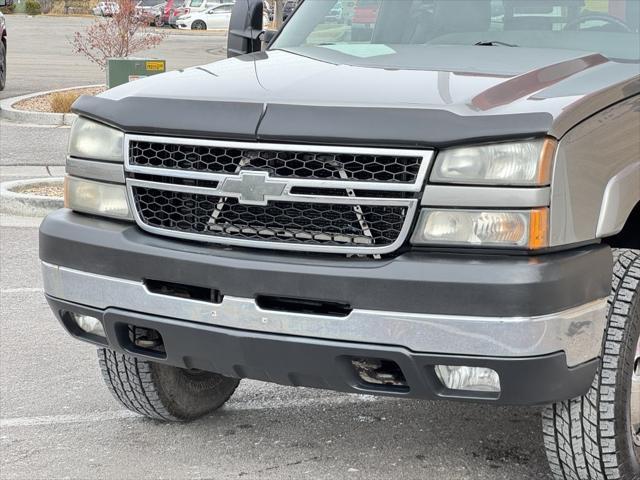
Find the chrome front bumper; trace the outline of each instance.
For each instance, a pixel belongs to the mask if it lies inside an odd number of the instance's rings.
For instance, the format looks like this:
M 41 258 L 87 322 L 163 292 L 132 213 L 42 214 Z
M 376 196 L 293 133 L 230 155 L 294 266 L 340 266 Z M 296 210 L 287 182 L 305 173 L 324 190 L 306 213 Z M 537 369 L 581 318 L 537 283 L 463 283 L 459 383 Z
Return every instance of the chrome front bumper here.
M 114 308 L 184 321 L 240 330 L 317 339 L 397 346 L 416 352 L 476 356 L 517 358 L 539 356 L 559 352 L 565 352 L 569 368 L 599 357 L 606 319 L 607 307 L 606 299 L 597 300 L 578 307 L 547 315 L 528 317 L 507 317 L 432 315 L 425 313 L 409 313 L 356 309 L 345 317 L 302 314 L 262 310 L 253 299 L 227 296 L 218 304 L 152 293 L 140 282 L 89 273 L 43 262 L 42 267 L 45 293 L 53 298 L 102 310 Z

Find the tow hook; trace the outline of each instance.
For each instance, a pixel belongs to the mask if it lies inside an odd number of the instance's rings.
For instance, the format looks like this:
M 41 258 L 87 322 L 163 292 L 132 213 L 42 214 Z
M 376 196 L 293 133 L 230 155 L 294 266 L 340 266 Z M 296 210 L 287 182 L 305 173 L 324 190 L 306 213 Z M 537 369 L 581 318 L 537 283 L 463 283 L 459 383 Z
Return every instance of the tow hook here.
M 396 387 L 407 387 L 407 382 L 402 371 L 396 362 L 382 359 L 370 358 L 357 358 L 352 360 L 352 364 L 361 380 L 368 384 Z

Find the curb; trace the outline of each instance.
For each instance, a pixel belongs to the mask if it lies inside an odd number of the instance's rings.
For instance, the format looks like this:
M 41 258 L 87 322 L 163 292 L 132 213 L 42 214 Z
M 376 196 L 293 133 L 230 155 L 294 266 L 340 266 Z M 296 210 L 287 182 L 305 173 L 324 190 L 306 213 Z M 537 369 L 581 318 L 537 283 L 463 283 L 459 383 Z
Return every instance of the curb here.
M 21 101 L 56 92 L 61 92 L 83 88 L 98 87 L 102 85 L 88 85 L 86 86 L 78 86 L 46 91 L 0 100 L 0 118 L 18 123 L 23 123 L 52 126 L 70 126 L 78 115 L 71 113 L 57 113 L 29 111 L 16 109 L 11 106 Z
M 156 32 L 164 33 L 168 36 L 178 35 L 183 36 L 191 36 L 195 37 L 200 36 L 222 36 L 228 34 L 228 29 L 219 29 L 197 30 L 182 29 L 176 28 L 153 27 Z
M 63 177 L 56 177 L 54 178 L 40 178 L 24 180 L 4 182 L 0 183 L 0 212 L 7 214 L 20 216 L 43 217 L 55 210 L 63 208 L 63 199 L 61 198 L 19 193 L 12 190 L 22 187 L 56 183 L 63 183 Z

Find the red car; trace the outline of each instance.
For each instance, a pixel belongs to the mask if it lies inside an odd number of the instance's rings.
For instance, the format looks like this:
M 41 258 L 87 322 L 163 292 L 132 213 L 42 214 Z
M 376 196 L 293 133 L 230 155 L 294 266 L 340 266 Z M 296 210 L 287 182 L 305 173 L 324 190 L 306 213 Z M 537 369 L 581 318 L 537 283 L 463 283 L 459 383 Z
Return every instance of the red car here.
M 377 19 L 379 7 L 379 0 L 359 0 L 356 4 L 354 11 L 352 22 L 354 24 L 375 24 Z
M 175 27 L 175 19 L 182 15 L 189 13 L 189 9 L 185 7 L 185 0 L 168 0 L 164 7 L 163 13 L 161 19 L 156 20 L 156 25 L 161 26 L 167 24 Z

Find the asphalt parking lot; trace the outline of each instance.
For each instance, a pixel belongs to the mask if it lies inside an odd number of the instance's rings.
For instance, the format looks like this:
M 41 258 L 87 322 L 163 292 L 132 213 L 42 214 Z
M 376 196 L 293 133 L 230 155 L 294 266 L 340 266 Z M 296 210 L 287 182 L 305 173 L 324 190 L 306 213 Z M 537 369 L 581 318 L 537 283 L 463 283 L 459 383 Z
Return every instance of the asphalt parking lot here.
M 543 480 L 548 478 L 538 408 L 495 408 L 479 405 L 443 402 L 405 401 L 276 386 L 245 380 L 227 405 L 215 415 L 188 425 L 165 425 L 132 415 L 112 400 L 101 380 L 94 348 L 70 339 L 58 326 L 43 297 L 37 254 L 39 219 L 0 216 L 0 479 L 68 478 L 147 479 L 169 478 L 326 479 L 439 479 Z M 3 97 L 53 88 L 101 82 L 102 74 L 96 67 L 71 53 L 66 37 L 90 19 L 9 17 L 10 43 L 8 87 Z M 0 128 L 0 180 L 7 180 L 51 172 L 64 163 L 68 129 L 1 123 Z M 168 59 L 169 68 L 182 68 L 223 57 L 224 37 L 171 35 L 156 54 Z
M 11 15 L 6 17 L 8 40 L 7 58 L 8 66 L 6 89 L 0 93 L 1 99 L 44 90 L 84 85 L 105 83 L 105 75 L 99 68 L 84 57 L 74 53 L 71 41 L 73 34 L 90 24 L 94 19 L 87 17 L 52 17 L 46 16 L 28 17 L 24 15 Z M 156 49 L 134 54 L 141 57 L 162 58 L 166 60 L 168 69 L 177 69 L 210 62 L 225 56 L 226 36 L 220 35 L 183 33 L 169 29 L 163 29 L 167 34 L 165 41 Z

